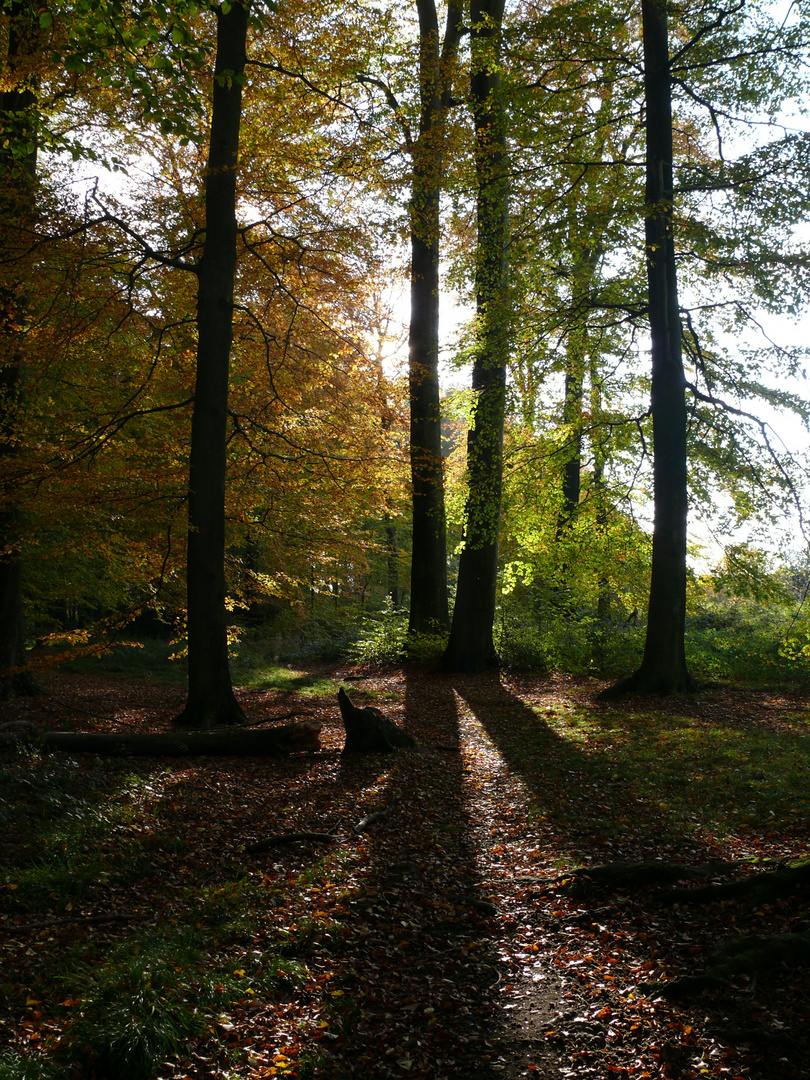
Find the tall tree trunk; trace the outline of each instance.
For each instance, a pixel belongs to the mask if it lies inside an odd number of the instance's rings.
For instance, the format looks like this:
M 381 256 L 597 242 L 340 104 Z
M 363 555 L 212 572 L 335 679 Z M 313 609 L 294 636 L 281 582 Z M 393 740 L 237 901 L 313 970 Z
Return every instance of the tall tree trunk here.
M 568 433 L 566 448 L 567 458 L 564 463 L 562 474 L 562 503 L 557 525 L 557 539 L 561 536 L 572 523 L 577 511 L 581 497 L 582 435 L 583 358 L 580 343 L 580 334 L 576 334 L 576 340 L 570 340 L 567 347 L 563 410 L 563 423 Z
M 684 645 L 686 593 L 687 514 L 687 418 L 672 218 L 673 204 L 673 156 L 671 82 L 668 45 L 668 21 L 664 0 L 642 0 L 642 25 L 645 71 L 646 131 L 646 220 L 645 224 L 652 359 L 651 405 L 653 428 L 654 520 L 651 582 L 644 656 L 639 670 L 608 693 L 639 692 L 670 693 L 695 689 L 695 682 L 687 670 Z
M 446 532 L 439 376 L 439 273 L 440 195 L 444 169 L 444 141 L 452 73 L 461 31 L 463 0 L 450 0 L 443 43 L 440 47 L 436 0 L 416 0 L 419 22 L 420 125 L 418 138 L 411 148 L 413 169 L 410 208 L 411 270 L 411 308 L 409 338 L 410 444 L 413 502 L 413 526 L 409 633 L 422 633 L 448 627 L 448 601 Z
M 37 162 L 36 134 L 36 87 L 33 63 L 38 47 L 39 26 L 37 14 L 26 0 L 13 0 L 8 15 L 6 83 L 12 85 L 0 94 L 0 258 L 7 276 L 0 290 L 0 467 L 5 475 L 2 482 L 2 506 L 0 510 L 0 699 L 33 691 L 33 685 L 25 669 L 23 622 L 20 514 L 11 473 L 17 452 L 15 424 L 22 391 L 23 337 L 28 300 L 25 281 L 18 279 L 15 263 L 21 254 L 13 234 L 34 224 Z
M 588 318 L 591 302 L 591 293 L 597 268 L 603 253 L 601 239 L 583 241 L 579 234 L 576 218 L 577 205 L 573 203 L 569 215 L 569 242 L 574 258 L 571 279 L 571 327 L 567 336 L 563 412 L 563 422 L 568 434 L 566 449 L 568 456 L 563 466 L 562 485 L 562 504 L 557 525 L 557 539 L 571 526 L 577 512 L 581 495 L 581 481 L 583 426 L 583 392 L 585 371 L 591 346 L 588 340 Z
M 245 716 L 234 698 L 229 668 L 225 598 L 225 495 L 227 411 L 236 260 L 236 181 L 242 101 L 241 80 L 245 67 L 248 11 L 241 3 L 217 8 L 217 51 L 214 77 L 209 151 L 205 180 L 205 239 L 198 274 L 196 382 L 191 434 L 189 496 L 189 528 L 187 565 L 188 619 L 188 698 L 182 713 L 174 720 L 175 726 L 204 728 L 241 722 Z
M 592 488 L 595 507 L 595 526 L 600 544 L 605 544 L 608 522 L 608 502 L 604 476 L 608 453 L 605 443 L 604 428 L 599 426 L 602 409 L 602 396 L 600 378 L 595 359 L 592 355 L 590 367 L 590 411 L 593 423 L 593 433 L 591 438 L 594 463 L 593 470 Z M 610 618 L 611 604 L 610 582 L 607 575 L 602 573 L 598 582 L 597 617 L 600 624 L 606 624 Z
M 500 89 L 500 48 L 504 0 L 473 0 L 471 18 L 472 75 L 471 92 L 474 113 L 477 198 L 476 310 L 477 336 L 472 382 L 475 399 L 468 441 L 468 490 L 464 540 L 450 638 L 441 664 L 448 671 L 480 671 L 497 667 L 499 660 L 493 642 L 503 464 L 503 444 L 509 311 L 508 282 L 509 167 L 504 106 Z

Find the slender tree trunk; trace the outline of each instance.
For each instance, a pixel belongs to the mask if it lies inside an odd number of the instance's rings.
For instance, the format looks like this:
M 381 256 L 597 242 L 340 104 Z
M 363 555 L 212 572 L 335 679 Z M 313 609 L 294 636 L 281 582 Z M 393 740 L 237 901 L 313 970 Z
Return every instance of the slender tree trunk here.
M 604 429 L 598 425 L 602 412 L 602 397 L 600 380 L 596 362 L 592 356 L 590 367 L 590 411 L 594 424 L 593 434 L 591 438 L 594 462 L 592 484 L 595 507 L 595 527 L 601 543 L 605 544 L 608 521 L 608 503 L 604 478 L 605 466 L 608 459 L 608 453 L 605 443 Z M 597 618 L 601 624 L 605 624 L 610 620 L 611 608 L 610 582 L 606 574 L 601 574 L 598 583 Z
M 686 591 L 687 510 L 687 418 L 672 218 L 673 195 L 671 78 L 669 64 L 667 15 L 664 0 L 642 0 L 642 27 L 645 67 L 646 135 L 646 240 L 652 360 L 651 406 L 653 426 L 654 518 L 652 567 L 645 652 L 639 670 L 608 693 L 639 692 L 670 693 L 695 689 L 695 682 L 687 670 L 684 646 Z
M 504 107 L 500 89 L 499 59 L 504 0 L 473 0 L 471 18 L 472 73 L 471 86 L 475 131 L 478 233 L 476 271 L 477 340 L 472 379 L 475 400 L 471 427 L 468 437 L 468 490 L 465 531 L 450 638 L 442 662 L 446 671 L 480 671 L 497 667 L 499 660 L 493 642 L 503 464 L 503 445 L 508 327 L 508 224 L 509 168 Z
M 444 144 L 451 78 L 461 30 L 463 3 L 459 0 L 449 2 L 444 40 L 440 47 L 436 0 L 416 0 L 419 22 L 420 57 L 419 68 L 421 105 L 419 135 L 411 149 L 413 170 L 410 210 L 411 252 L 411 307 L 409 344 L 410 446 L 413 500 L 413 524 L 409 632 L 418 634 L 448 627 L 448 601 L 446 532 L 439 376 L 439 325 L 440 195 L 444 169 Z
M 570 341 L 567 352 L 564 391 L 563 422 L 569 433 L 567 448 L 570 455 L 563 465 L 562 482 L 562 505 L 557 527 L 557 538 L 561 535 L 572 522 L 579 506 L 581 494 L 582 440 L 582 406 L 583 384 L 582 357 L 581 350 L 577 348 L 578 342 Z
M 567 448 L 569 455 L 563 466 L 562 485 L 562 504 L 557 527 L 558 540 L 571 524 L 577 512 L 581 495 L 581 481 L 583 426 L 583 392 L 585 371 L 589 351 L 587 318 L 590 308 L 590 295 L 597 267 L 604 251 L 600 241 L 583 243 L 577 233 L 575 206 L 572 206 L 569 218 L 569 240 L 575 259 L 572 271 L 571 316 L 573 324 L 567 338 L 563 411 L 563 421 L 568 433 Z
M 387 593 L 393 609 L 398 610 L 401 605 L 401 596 L 399 558 L 397 539 L 397 527 L 387 514 L 385 527 L 386 541 L 385 547 L 386 553 L 387 587 Z
M 191 435 L 189 494 L 189 526 L 187 572 L 188 612 L 188 698 L 184 709 L 174 722 L 177 727 L 207 728 L 240 722 L 245 718 L 233 694 L 229 668 L 225 598 L 225 493 L 227 414 L 236 258 L 236 182 L 241 114 L 241 77 L 245 68 L 248 10 L 241 3 L 217 9 L 217 52 L 214 78 L 209 152 L 205 180 L 206 230 L 202 256 L 198 265 L 197 348 L 196 382 Z
M 36 139 L 36 95 L 33 62 L 38 46 L 39 25 L 37 15 L 29 3 L 14 1 L 8 13 L 7 80 L 13 86 L 0 92 L 0 262 L 5 265 L 7 278 L 0 288 L 0 465 L 3 474 L 0 516 L 0 699 L 35 690 L 25 668 L 22 593 L 21 540 L 21 518 L 14 487 L 13 466 L 17 455 L 16 416 L 21 397 L 24 356 L 23 336 L 28 300 L 25 283 L 16 279 L 14 232 L 34 223 L 37 158 Z

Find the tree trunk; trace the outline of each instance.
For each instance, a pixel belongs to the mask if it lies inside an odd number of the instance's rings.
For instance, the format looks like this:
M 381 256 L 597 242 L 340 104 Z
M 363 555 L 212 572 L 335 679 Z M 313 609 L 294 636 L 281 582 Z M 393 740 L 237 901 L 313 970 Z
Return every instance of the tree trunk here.
M 571 526 L 578 509 L 581 495 L 582 441 L 582 433 L 583 357 L 576 341 L 570 341 L 567 348 L 563 410 L 563 423 L 569 434 L 565 449 L 569 455 L 563 466 L 562 481 L 562 507 L 558 518 L 557 539 Z
M 3 473 L 0 518 L 0 699 L 33 692 L 33 684 L 25 670 L 22 594 L 21 541 L 21 520 L 14 487 L 13 462 L 18 453 L 15 426 L 22 387 L 23 337 L 28 300 L 24 285 L 18 280 L 19 270 L 11 269 L 19 253 L 14 250 L 13 232 L 34 224 L 37 158 L 35 76 L 30 67 L 38 48 L 39 26 L 37 16 L 28 3 L 13 0 L 8 14 L 7 81 L 13 87 L 0 92 L 0 234 L 0 260 L 10 277 L 0 287 L 0 469 Z
M 0 732 L 0 746 L 23 743 L 35 742 L 46 750 L 73 753 L 88 753 L 112 756 L 280 756 L 291 752 L 320 749 L 319 732 L 322 725 L 319 721 L 309 720 L 268 729 L 231 728 L 218 730 L 128 734 L 112 733 L 47 732 L 42 734 L 25 731 Z
M 409 633 L 425 633 L 448 627 L 448 603 L 446 533 L 439 377 L 439 274 L 440 194 L 444 168 L 444 143 L 451 77 L 461 31 L 462 2 L 455 0 L 449 2 L 444 40 L 440 49 L 436 0 L 416 0 L 419 19 L 420 64 L 419 69 L 421 103 L 419 137 L 411 148 L 413 169 L 410 209 L 411 257 L 411 310 L 409 336 L 410 445 L 413 516 Z
M 245 67 L 248 11 L 241 3 L 217 8 L 217 52 L 214 78 L 209 151 L 205 182 L 206 229 L 202 255 L 198 265 L 197 350 L 196 380 L 191 435 L 189 495 L 189 529 L 187 566 L 188 618 L 188 698 L 184 709 L 175 721 L 175 726 L 204 728 L 241 722 L 245 717 L 233 694 L 229 668 L 225 598 L 225 493 L 227 414 L 236 258 L 236 178 L 242 101 L 241 82 Z
M 397 527 L 387 514 L 385 528 L 386 542 L 385 546 L 386 554 L 387 592 L 392 608 L 397 611 L 401 605 L 401 598 L 399 556 L 397 542 Z
M 508 212 L 509 174 L 504 105 L 500 91 L 500 45 L 504 0 L 473 0 L 471 16 L 472 77 L 471 86 L 475 131 L 477 202 L 476 304 L 477 338 L 472 380 L 475 398 L 471 428 L 468 437 L 468 489 L 464 543 L 460 559 L 458 584 L 449 642 L 442 661 L 444 670 L 468 672 L 492 669 L 500 663 L 493 642 L 503 464 L 503 446 L 508 328 Z
M 578 511 L 581 494 L 582 443 L 583 439 L 583 399 L 585 372 L 589 355 L 593 348 L 588 339 L 588 323 L 593 285 L 597 269 L 603 253 L 602 238 L 592 234 L 584 239 L 579 235 L 576 211 L 578 207 L 574 203 L 569 212 L 569 246 L 574 259 L 571 275 L 571 325 L 567 336 L 563 412 L 563 421 L 568 437 L 566 445 L 567 459 L 563 465 L 562 488 L 562 504 L 557 525 L 558 540 L 570 527 Z
M 654 520 L 652 566 L 645 651 L 639 671 L 610 690 L 608 694 L 631 692 L 669 693 L 694 690 L 697 685 L 687 670 L 684 645 L 686 593 L 687 512 L 687 418 L 672 218 L 673 199 L 671 79 L 669 65 L 667 12 L 663 0 L 642 0 L 642 27 L 645 68 L 646 131 L 646 213 L 645 230 L 652 357 L 651 409 L 653 426 Z

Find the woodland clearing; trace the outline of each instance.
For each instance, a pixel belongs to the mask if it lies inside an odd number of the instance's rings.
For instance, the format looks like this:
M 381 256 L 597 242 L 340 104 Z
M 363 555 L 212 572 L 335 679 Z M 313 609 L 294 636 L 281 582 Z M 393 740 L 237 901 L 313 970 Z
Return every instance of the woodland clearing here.
M 717 688 L 691 696 L 596 702 L 603 683 L 557 675 L 437 676 L 416 667 L 342 667 L 299 671 L 284 689 L 238 691 L 238 700 L 254 724 L 302 716 L 322 720 L 321 749 L 278 759 L 114 759 L 5 750 L 0 761 L 0 995 L 0 1076 L 109 1078 L 422 1077 L 438 1080 L 537 1077 L 807 1077 L 810 1000 L 801 946 L 808 923 L 808 887 L 798 882 L 783 895 L 672 895 L 672 881 L 700 866 L 698 885 L 739 880 L 809 856 L 808 699 L 772 690 Z M 0 721 L 23 719 L 52 730 L 164 731 L 184 698 L 182 689 L 118 676 L 53 673 L 42 679 L 46 694 L 0 705 Z M 418 739 L 419 748 L 342 759 L 343 732 L 335 694 L 342 684 L 360 704 L 374 705 Z M 718 967 L 710 958 L 722 940 L 782 934 L 788 948 L 766 967 L 752 961 L 668 997 L 675 980 Z M 623 870 L 606 881 L 593 867 L 618 863 Z

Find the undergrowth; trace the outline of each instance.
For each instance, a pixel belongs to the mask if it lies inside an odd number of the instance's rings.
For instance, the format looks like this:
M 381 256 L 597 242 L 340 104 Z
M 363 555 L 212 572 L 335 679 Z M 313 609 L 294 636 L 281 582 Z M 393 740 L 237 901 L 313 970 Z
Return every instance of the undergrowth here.
M 438 662 L 446 642 L 446 633 L 418 635 L 408 634 L 408 608 L 393 606 L 389 599 L 378 609 L 322 601 L 309 612 L 231 630 L 231 667 L 235 685 L 251 689 L 293 691 L 317 698 L 336 693 L 336 683 L 300 669 L 313 661 L 369 663 Z M 754 686 L 810 686 L 810 622 L 783 599 L 760 600 L 717 593 L 693 584 L 689 596 L 685 641 L 689 668 L 699 681 L 725 681 Z M 599 619 L 592 607 L 547 591 L 541 598 L 526 590 L 500 596 L 494 627 L 495 646 L 505 668 L 543 672 L 553 670 L 608 679 L 620 678 L 639 668 L 646 630 L 643 612 L 627 612 L 617 599 L 608 618 Z M 57 662 L 67 671 L 124 675 L 168 685 L 184 685 L 186 671 L 182 642 L 148 639 L 110 644 L 96 656 L 83 656 L 66 647 L 41 657 L 46 666 Z
M 40 946 L 61 934 L 60 948 L 34 953 L 49 962 L 36 964 L 25 980 L 0 982 L 0 997 L 6 1013 L 15 1015 L 34 1010 L 51 1018 L 52 1037 L 24 1053 L 18 1046 L 0 1051 L 0 1080 L 51 1080 L 79 1067 L 106 1080 L 149 1080 L 157 1075 L 162 1062 L 182 1056 L 190 1042 L 209 1037 L 214 1020 L 231 1006 L 270 997 L 299 978 L 300 965 L 270 947 L 258 952 L 246 949 L 267 902 L 266 890 L 248 874 L 236 881 L 210 884 L 180 896 L 175 917 L 155 924 L 150 916 L 122 915 L 125 932 L 111 946 L 93 930 L 70 934 L 71 914 L 81 905 L 105 911 L 111 890 L 125 898 L 133 882 L 142 890 L 153 876 L 169 872 L 172 857 L 181 858 L 189 845 L 179 836 L 144 827 L 145 802 L 172 773 L 143 766 L 147 774 L 135 775 L 123 763 L 90 759 L 80 765 L 69 758 L 17 751 L 5 753 L 0 760 L 0 804 L 7 823 L 13 821 L 17 843 L 5 846 L 0 912 L 18 922 L 23 915 L 45 929 L 33 940 Z

